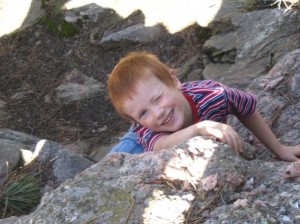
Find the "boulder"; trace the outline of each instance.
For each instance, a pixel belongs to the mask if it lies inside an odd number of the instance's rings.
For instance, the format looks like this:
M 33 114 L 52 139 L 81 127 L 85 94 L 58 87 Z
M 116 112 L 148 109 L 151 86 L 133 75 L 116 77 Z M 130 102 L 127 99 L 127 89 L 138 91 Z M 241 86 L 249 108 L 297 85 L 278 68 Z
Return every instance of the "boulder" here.
M 291 11 L 286 12 L 284 9 L 267 9 L 263 10 L 237 14 L 231 18 L 231 22 L 234 27 L 235 32 L 223 34 L 214 35 L 205 43 L 204 48 L 211 60 L 205 64 L 204 75 L 205 79 L 214 79 L 230 86 L 241 88 L 246 88 L 249 83 L 255 78 L 267 74 L 268 70 L 274 66 L 277 62 L 289 52 L 300 47 L 299 35 L 300 27 L 295 25 L 299 23 L 300 18 L 300 14 L 299 10 Z M 227 45 L 222 45 L 222 38 Z M 235 61 L 232 60 L 236 53 Z M 224 22 L 224 25 L 228 26 L 227 22 Z
M 1 175 L 2 181 L 8 171 L 4 169 L 6 161 L 9 161 L 10 165 L 10 171 L 17 166 L 20 161 L 20 165 L 34 161 L 38 162 L 43 167 L 51 164 L 50 168 L 45 176 L 45 183 L 51 183 L 54 188 L 69 179 L 72 179 L 78 173 L 95 163 L 78 154 L 71 152 L 66 148 L 64 148 L 59 144 L 52 141 L 40 139 L 31 135 L 7 129 L 0 129 L 1 163 Z
M 89 222 L 113 224 L 122 223 L 185 223 L 196 219 L 212 223 L 224 222 L 229 223 L 237 223 L 249 221 L 267 220 L 268 222 L 288 218 L 292 220 L 298 215 L 292 209 L 300 198 L 297 193 L 299 186 L 295 181 L 282 178 L 283 173 L 290 163 L 280 162 L 266 162 L 258 160 L 246 160 L 235 155 L 227 145 L 208 139 L 196 137 L 174 148 L 155 152 L 133 155 L 122 153 L 116 153 L 111 155 L 77 175 L 74 180 L 68 180 L 50 193 L 45 195 L 36 211 L 28 215 L 17 218 L 13 217 L 3 220 L 2 223 L 6 224 L 18 222 L 25 223 L 45 222 L 54 223 L 85 223 Z M 247 199 L 249 206 L 235 208 L 234 203 L 241 199 Z M 246 150 L 252 150 L 249 145 Z
M 143 24 L 136 24 L 122 30 L 114 32 L 108 31 L 105 32 L 103 37 L 100 42 L 100 44 L 104 49 L 114 48 L 135 43 L 146 43 L 158 38 L 162 33 L 163 29 L 159 25 L 147 27 Z
M 104 91 L 104 84 L 98 81 L 91 77 L 86 76 L 76 69 L 75 69 L 70 72 L 71 73 L 66 74 L 66 78 L 63 81 L 55 90 L 55 94 L 58 100 L 61 102 L 66 104 L 74 101 L 78 101 L 83 99 L 86 98 L 90 98 Z M 45 102 L 49 102 L 52 96 L 49 93 L 45 98 Z

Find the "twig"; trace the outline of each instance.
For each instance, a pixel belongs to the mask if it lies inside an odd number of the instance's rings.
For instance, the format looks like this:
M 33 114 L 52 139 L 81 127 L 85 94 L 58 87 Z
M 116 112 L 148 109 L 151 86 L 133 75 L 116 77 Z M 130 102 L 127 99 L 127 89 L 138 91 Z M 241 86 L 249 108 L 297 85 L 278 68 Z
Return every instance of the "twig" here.
M 282 92 L 278 94 L 280 94 L 281 95 L 289 101 L 293 107 L 295 107 L 295 103 L 292 98 L 288 97 L 287 95 Z
M 277 3 L 278 8 L 281 9 L 281 5 L 283 1 L 283 5 L 284 4 L 286 8 L 284 12 L 284 13 L 292 9 L 292 7 L 296 4 L 298 3 L 296 1 L 286 0 L 275 0 L 277 1 L 270 5 L 275 5 Z M 287 3 L 288 1 L 290 4 L 289 6 Z
M 128 224 L 129 218 L 135 204 L 135 200 L 133 197 L 132 200 L 131 206 L 127 215 L 125 222 L 125 224 Z
M 195 200 L 193 204 L 189 210 L 188 211 L 187 216 L 185 222 L 185 224 L 188 224 L 188 222 L 190 219 L 190 217 L 193 211 L 194 211 L 195 205 L 197 202 L 197 200 Z
M 34 131 L 38 128 L 46 123 L 50 120 L 54 118 L 62 108 L 63 107 L 59 107 L 54 113 L 43 121 L 41 122 L 37 125 L 31 129 L 31 134 L 34 134 Z
M 5 203 L 5 207 L 3 212 L 2 219 L 4 218 L 7 210 L 8 201 L 8 197 L 7 196 Z
M 214 208 L 213 203 L 215 203 L 217 199 L 220 195 L 221 191 L 223 190 L 224 184 L 223 182 L 222 186 L 221 184 L 218 190 L 214 195 L 212 199 L 204 206 L 199 210 L 198 214 L 200 214 L 204 212 L 204 210 L 209 209 L 213 210 L 212 209 Z M 185 224 L 188 224 L 190 220 L 190 215 L 191 217 L 192 211 L 190 210 L 194 210 L 195 204 L 196 204 L 196 200 L 195 200 L 192 206 L 189 211 L 186 219 Z M 203 218 L 201 217 L 202 216 L 198 217 L 191 221 L 196 221 L 197 223 L 201 221 L 202 221 Z

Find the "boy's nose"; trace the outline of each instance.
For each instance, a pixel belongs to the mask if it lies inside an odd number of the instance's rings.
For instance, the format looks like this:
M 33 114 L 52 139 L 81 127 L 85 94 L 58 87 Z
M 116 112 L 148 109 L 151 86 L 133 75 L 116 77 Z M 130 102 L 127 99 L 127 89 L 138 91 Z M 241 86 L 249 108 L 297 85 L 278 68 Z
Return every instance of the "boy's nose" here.
M 159 119 L 163 117 L 164 109 L 162 107 L 158 106 L 157 105 L 154 109 L 154 114 L 157 120 L 158 119 Z

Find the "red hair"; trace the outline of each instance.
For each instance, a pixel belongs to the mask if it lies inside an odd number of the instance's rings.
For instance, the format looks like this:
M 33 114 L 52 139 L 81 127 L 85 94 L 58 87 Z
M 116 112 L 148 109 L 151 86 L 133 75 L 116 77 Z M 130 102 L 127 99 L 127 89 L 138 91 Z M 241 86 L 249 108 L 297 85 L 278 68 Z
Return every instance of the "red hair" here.
M 176 84 L 173 79 L 170 73 L 172 69 L 167 66 L 158 59 L 155 55 L 145 52 L 132 52 L 127 55 L 119 61 L 109 76 L 107 83 L 109 96 L 112 103 L 115 108 L 119 114 L 126 118 L 130 119 L 130 115 L 126 115 L 123 110 L 123 105 L 124 101 L 130 99 L 135 92 L 136 86 L 139 80 L 149 77 L 149 75 L 153 75 L 163 82 L 167 86 L 176 88 Z

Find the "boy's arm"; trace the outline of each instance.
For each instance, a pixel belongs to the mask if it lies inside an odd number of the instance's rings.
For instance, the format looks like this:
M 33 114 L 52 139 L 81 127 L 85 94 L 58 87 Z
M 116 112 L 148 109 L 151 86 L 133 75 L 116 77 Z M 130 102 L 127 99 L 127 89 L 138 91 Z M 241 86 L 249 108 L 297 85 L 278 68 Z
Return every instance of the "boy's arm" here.
M 242 140 L 238 134 L 234 130 L 231 126 L 222 123 L 206 120 L 207 121 L 202 121 L 183 129 L 168 135 L 163 135 L 156 141 L 152 150 L 156 151 L 172 147 L 183 142 L 184 141 L 197 136 L 207 136 L 212 137 L 218 140 L 227 144 L 238 154 L 243 150 Z
M 238 118 L 260 141 L 268 148 L 280 159 L 284 161 L 290 161 L 290 162 L 298 160 L 297 156 L 299 156 L 300 154 L 300 149 L 299 145 L 298 147 L 285 146 L 280 143 L 258 111 L 256 109 L 255 111 L 252 115 L 245 117 L 238 117 Z

